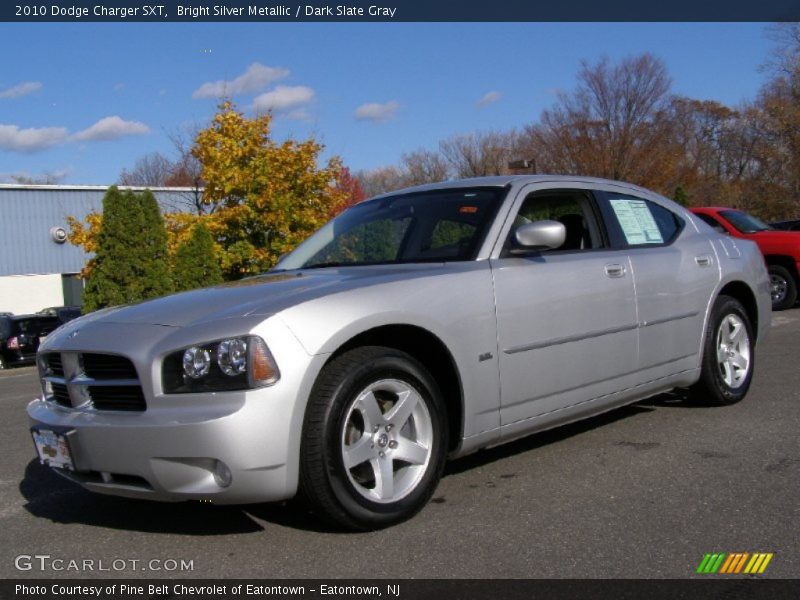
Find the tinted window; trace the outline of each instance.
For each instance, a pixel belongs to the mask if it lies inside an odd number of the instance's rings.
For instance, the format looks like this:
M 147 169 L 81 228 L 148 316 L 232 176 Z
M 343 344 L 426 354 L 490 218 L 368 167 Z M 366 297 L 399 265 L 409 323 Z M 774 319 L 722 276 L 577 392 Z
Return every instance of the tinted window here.
M 720 233 L 728 233 L 723 226 L 711 216 L 706 214 L 700 214 L 696 213 L 695 216 L 699 218 Z
M 11 320 L 7 317 L 0 317 L 0 339 L 4 339 L 9 337 L 11 330 Z
M 742 233 L 753 233 L 771 229 L 770 227 L 755 217 L 744 212 L 732 210 L 726 210 L 719 213 L 735 228 Z
M 603 196 L 607 204 L 607 222 L 615 245 L 627 247 L 666 245 L 670 243 L 677 237 L 683 226 L 683 220 L 671 211 L 654 202 L 632 196 L 605 192 Z
M 506 244 L 506 251 L 514 251 L 516 242 L 514 236 L 515 230 L 525 224 L 543 220 L 553 220 L 562 223 L 566 230 L 565 242 L 561 247 L 546 251 L 566 251 L 587 250 L 604 246 L 594 213 L 593 206 L 589 193 L 582 190 L 548 190 L 533 193 L 526 197 L 516 216 Z
M 313 268 L 317 267 L 437 261 L 461 261 L 473 259 L 502 199 L 508 191 L 503 188 L 460 188 L 394 196 L 364 202 L 350 209 L 329 223 L 300 246 L 278 265 L 279 269 Z

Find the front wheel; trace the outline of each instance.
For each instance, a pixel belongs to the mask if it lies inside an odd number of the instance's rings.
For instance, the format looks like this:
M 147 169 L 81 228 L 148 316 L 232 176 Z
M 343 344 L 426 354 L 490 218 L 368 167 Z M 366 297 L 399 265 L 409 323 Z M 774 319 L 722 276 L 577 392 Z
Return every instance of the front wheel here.
M 409 518 L 424 506 L 434 491 L 442 472 L 447 446 L 444 405 L 438 386 L 424 366 L 407 354 L 391 348 L 373 346 L 357 348 L 339 356 L 323 369 L 311 395 L 306 414 L 301 445 L 301 494 L 315 512 L 332 523 L 353 530 L 365 530 L 381 528 Z
M 735 298 L 724 296 L 718 296 L 711 313 L 706 330 L 700 380 L 691 388 L 691 398 L 703 404 L 720 405 L 729 405 L 738 402 L 744 398 L 750 386 L 754 369 L 755 353 L 752 329 L 749 318 L 742 305 Z
M 770 278 L 772 306 L 773 310 L 782 310 L 790 308 L 795 304 L 798 294 L 797 283 L 789 270 L 782 266 L 778 265 L 769 265 L 768 270 Z

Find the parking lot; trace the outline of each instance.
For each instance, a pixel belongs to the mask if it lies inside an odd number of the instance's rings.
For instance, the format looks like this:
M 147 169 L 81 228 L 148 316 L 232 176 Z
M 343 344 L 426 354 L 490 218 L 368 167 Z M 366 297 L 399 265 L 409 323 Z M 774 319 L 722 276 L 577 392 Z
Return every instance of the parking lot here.
M 725 408 L 694 407 L 681 403 L 679 394 L 662 396 L 589 420 L 451 462 L 430 504 L 415 519 L 384 531 L 364 534 L 332 532 L 294 504 L 223 508 L 199 503 L 170 505 L 100 496 L 85 491 L 37 464 L 23 408 L 39 389 L 33 367 L 0 372 L 0 576 L 5 577 L 308 577 L 387 578 L 691 577 L 706 552 L 767 552 L 775 554 L 763 577 L 796 577 L 800 570 L 800 308 L 774 314 L 770 338 L 759 348 L 754 382 L 749 396 L 740 404 Z M 64 562 L 18 571 L 19 555 L 46 555 Z M 70 570 L 69 561 L 93 561 L 92 572 Z M 191 564 L 191 571 L 170 570 L 173 562 Z

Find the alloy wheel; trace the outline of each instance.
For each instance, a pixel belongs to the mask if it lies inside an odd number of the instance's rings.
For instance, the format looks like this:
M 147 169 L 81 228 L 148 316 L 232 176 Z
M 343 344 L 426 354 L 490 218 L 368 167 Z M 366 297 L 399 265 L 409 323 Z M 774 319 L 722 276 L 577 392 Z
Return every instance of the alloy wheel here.
M 390 503 L 398 501 L 410 494 L 417 486 L 425 474 L 431 459 L 434 435 L 434 428 L 430 412 L 420 393 L 407 382 L 396 379 L 383 379 L 370 384 L 359 393 L 348 409 L 341 435 L 341 457 L 350 483 L 361 496 L 375 503 Z
M 749 372 L 751 360 L 751 350 L 749 336 L 744 322 L 737 314 L 729 314 L 721 320 L 717 335 L 717 361 L 721 376 L 726 385 L 732 389 L 736 389 L 743 385 Z

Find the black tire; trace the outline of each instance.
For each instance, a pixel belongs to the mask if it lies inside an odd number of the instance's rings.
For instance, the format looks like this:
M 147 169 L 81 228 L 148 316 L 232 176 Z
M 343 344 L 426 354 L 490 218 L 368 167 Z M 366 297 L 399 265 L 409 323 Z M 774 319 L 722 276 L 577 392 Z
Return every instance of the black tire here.
M 788 309 L 795 305 L 798 294 L 798 287 L 795 279 L 788 269 L 779 265 L 768 265 L 768 272 L 770 277 L 772 301 L 772 307 L 775 311 Z
M 441 476 L 446 458 L 447 432 L 444 403 L 437 384 L 425 367 L 406 353 L 386 347 L 366 346 L 347 351 L 330 362 L 321 372 L 311 394 L 304 421 L 300 458 L 300 496 L 316 514 L 335 526 L 358 531 L 380 529 L 410 518 L 428 502 Z M 389 497 L 376 501 L 369 498 L 369 482 L 358 482 L 354 473 L 361 468 L 374 475 L 374 494 L 379 492 L 379 464 L 389 456 L 400 456 L 388 450 L 406 442 L 403 432 L 415 434 L 419 431 L 428 432 L 427 460 L 416 465 L 394 458 L 388 459 L 393 491 L 395 478 L 403 482 L 414 482 L 406 494 L 394 501 Z M 373 401 L 380 394 L 388 394 L 370 405 L 380 410 L 379 426 L 368 426 L 367 413 L 357 413 L 366 392 L 387 382 L 397 382 L 415 393 L 415 412 L 394 431 L 390 440 L 383 434 L 387 421 L 382 421 L 400 403 L 398 394 L 393 407 L 390 393 L 375 389 L 372 397 Z M 348 436 L 358 437 L 354 443 L 368 442 L 373 450 L 363 450 L 370 453 L 381 451 L 381 460 L 376 456 L 349 469 L 345 468 L 344 458 Z M 363 431 L 353 431 L 357 417 L 362 417 Z
M 700 379 L 690 390 L 690 399 L 699 404 L 719 406 L 735 404 L 745 398 L 750 386 L 755 364 L 755 350 L 753 333 L 749 317 L 740 302 L 732 297 L 721 295 L 715 301 L 706 329 Z M 745 347 L 747 354 L 747 367 L 744 373 L 738 371 L 736 375 L 729 376 L 730 382 L 726 381 L 726 370 L 717 355 L 721 343 L 725 343 L 736 355 L 744 355 Z M 726 343 L 724 339 L 727 333 L 734 330 L 730 324 L 739 322 L 743 327 L 745 336 L 735 345 Z M 732 373 L 735 368 L 728 363 L 728 368 Z

